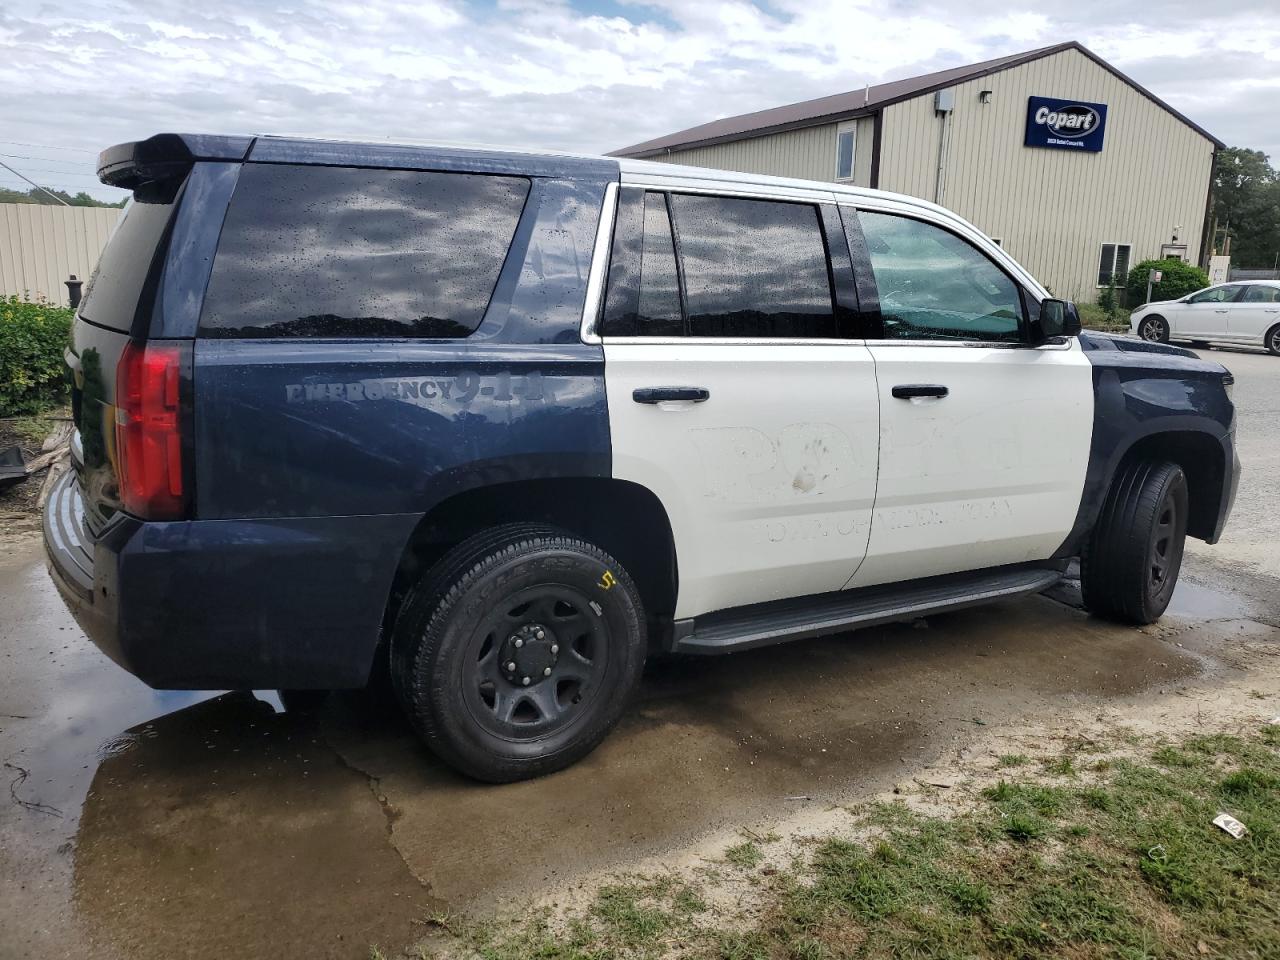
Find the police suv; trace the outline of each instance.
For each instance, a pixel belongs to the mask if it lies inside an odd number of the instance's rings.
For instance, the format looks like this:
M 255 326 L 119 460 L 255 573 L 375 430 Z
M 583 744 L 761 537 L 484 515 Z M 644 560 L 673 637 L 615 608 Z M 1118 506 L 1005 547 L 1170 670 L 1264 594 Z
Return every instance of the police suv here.
M 872 190 L 624 160 L 311 140 L 164 134 L 104 151 L 98 175 L 134 195 L 79 308 L 67 360 L 74 383 L 74 469 L 51 496 L 44 525 L 52 575 L 87 634 L 121 665 L 157 688 L 358 688 L 384 668 L 412 724 L 442 759 L 475 778 L 502 782 L 558 770 L 588 753 L 620 718 L 649 653 L 722 654 L 1045 590 L 1079 556 L 1084 600 L 1096 614 L 1137 624 L 1156 620 L 1170 603 L 1187 535 L 1216 542 L 1237 489 L 1231 374 L 1181 348 L 1081 332 L 1077 314 L 970 224 L 932 203 Z

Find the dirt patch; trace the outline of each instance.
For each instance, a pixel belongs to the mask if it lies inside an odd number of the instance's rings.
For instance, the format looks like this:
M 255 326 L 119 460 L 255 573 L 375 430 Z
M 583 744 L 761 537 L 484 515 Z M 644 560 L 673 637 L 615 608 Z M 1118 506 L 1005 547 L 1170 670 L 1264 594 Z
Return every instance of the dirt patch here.
M 864 844 L 874 836 L 851 815 L 876 803 L 892 803 L 928 817 L 955 818 L 990 802 L 985 795 L 1002 780 L 1032 779 L 1046 786 L 1078 789 L 1100 781 L 1118 760 L 1149 758 L 1153 746 L 1205 734 L 1247 735 L 1280 714 L 1280 630 L 1248 620 L 1230 619 L 1197 630 L 1202 642 L 1229 650 L 1236 667 L 1229 676 L 1207 673 L 1182 679 L 1145 696 L 1072 705 L 1048 698 L 1036 710 L 983 727 L 975 726 L 926 764 L 905 771 L 886 789 L 849 792 L 837 802 L 800 802 L 788 816 L 758 818 L 714 831 L 685 847 L 631 860 L 624 869 L 591 870 L 568 884 L 551 884 L 535 896 L 513 901 L 499 915 L 498 925 L 528 923 L 533 916 L 557 937 L 567 936 L 584 916 L 590 915 L 602 889 L 621 883 L 647 883 L 660 876 L 669 884 L 686 885 L 709 907 L 688 929 L 752 930 L 777 895 L 769 879 L 807 861 L 819 845 L 835 838 Z M 470 943 L 444 933 L 429 938 L 426 945 L 447 955 L 470 955 Z M 1177 925 L 1164 907 L 1151 902 L 1149 916 Z M 1055 862 L 1054 843 L 1041 850 L 1047 863 Z M 677 957 L 685 944 L 675 943 L 668 952 Z
M 0 543 L 11 543 L 38 530 L 40 525 L 40 497 L 42 486 L 49 468 L 45 467 L 27 476 L 26 479 L 0 485 Z M 16 444 L 22 452 L 25 463 L 30 464 L 37 461 L 47 451 L 44 446 L 46 440 L 64 430 L 69 421 L 69 410 L 59 409 L 38 417 L 0 419 L 0 451 Z

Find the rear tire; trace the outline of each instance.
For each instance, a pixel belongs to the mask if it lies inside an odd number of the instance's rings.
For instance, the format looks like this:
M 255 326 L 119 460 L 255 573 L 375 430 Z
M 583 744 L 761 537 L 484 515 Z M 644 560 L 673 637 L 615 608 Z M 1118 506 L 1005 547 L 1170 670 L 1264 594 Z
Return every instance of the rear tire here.
M 1188 487 L 1181 467 L 1169 462 L 1136 461 L 1122 467 L 1108 494 L 1100 516 L 1081 556 L 1081 584 L 1084 603 L 1091 612 L 1104 617 L 1134 624 L 1148 624 L 1159 618 L 1168 606 L 1177 581 L 1183 553 L 1188 512 Z
M 1141 339 L 1151 342 L 1168 343 L 1170 336 L 1170 329 L 1166 320 L 1158 315 L 1143 317 L 1138 326 L 1138 333 Z
M 416 731 L 439 757 L 464 774 L 487 782 L 507 782 L 542 775 L 568 766 L 592 751 L 613 727 L 639 683 L 646 649 L 645 617 L 638 593 L 627 571 L 599 547 L 549 526 L 513 523 L 486 531 L 453 548 L 410 590 L 395 622 L 390 665 L 397 696 Z
M 1278 324 L 1270 329 L 1266 335 L 1265 342 L 1265 346 L 1272 355 L 1280 356 L 1280 324 Z

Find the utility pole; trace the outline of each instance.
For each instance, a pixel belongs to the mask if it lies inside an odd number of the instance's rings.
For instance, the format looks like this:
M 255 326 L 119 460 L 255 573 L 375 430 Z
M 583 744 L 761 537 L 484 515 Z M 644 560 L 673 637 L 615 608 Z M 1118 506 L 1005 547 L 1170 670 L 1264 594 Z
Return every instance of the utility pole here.
M 30 184 L 37 189 L 48 195 L 61 204 L 65 206 L 72 206 L 45 188 L 4 162 L 0 160 L 0 167 L 3 167 Z

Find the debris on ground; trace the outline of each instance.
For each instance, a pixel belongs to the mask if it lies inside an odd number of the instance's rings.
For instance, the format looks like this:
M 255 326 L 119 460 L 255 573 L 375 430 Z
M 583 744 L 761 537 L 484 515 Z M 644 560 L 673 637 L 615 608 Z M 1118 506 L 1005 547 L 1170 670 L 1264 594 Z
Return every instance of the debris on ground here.
M 1219 827 L 1236 839 L 1242 839 L 1248 832 L 1247 827 L 1229 814 L 1220 812 L 1213 820 L 1213 824 Z

